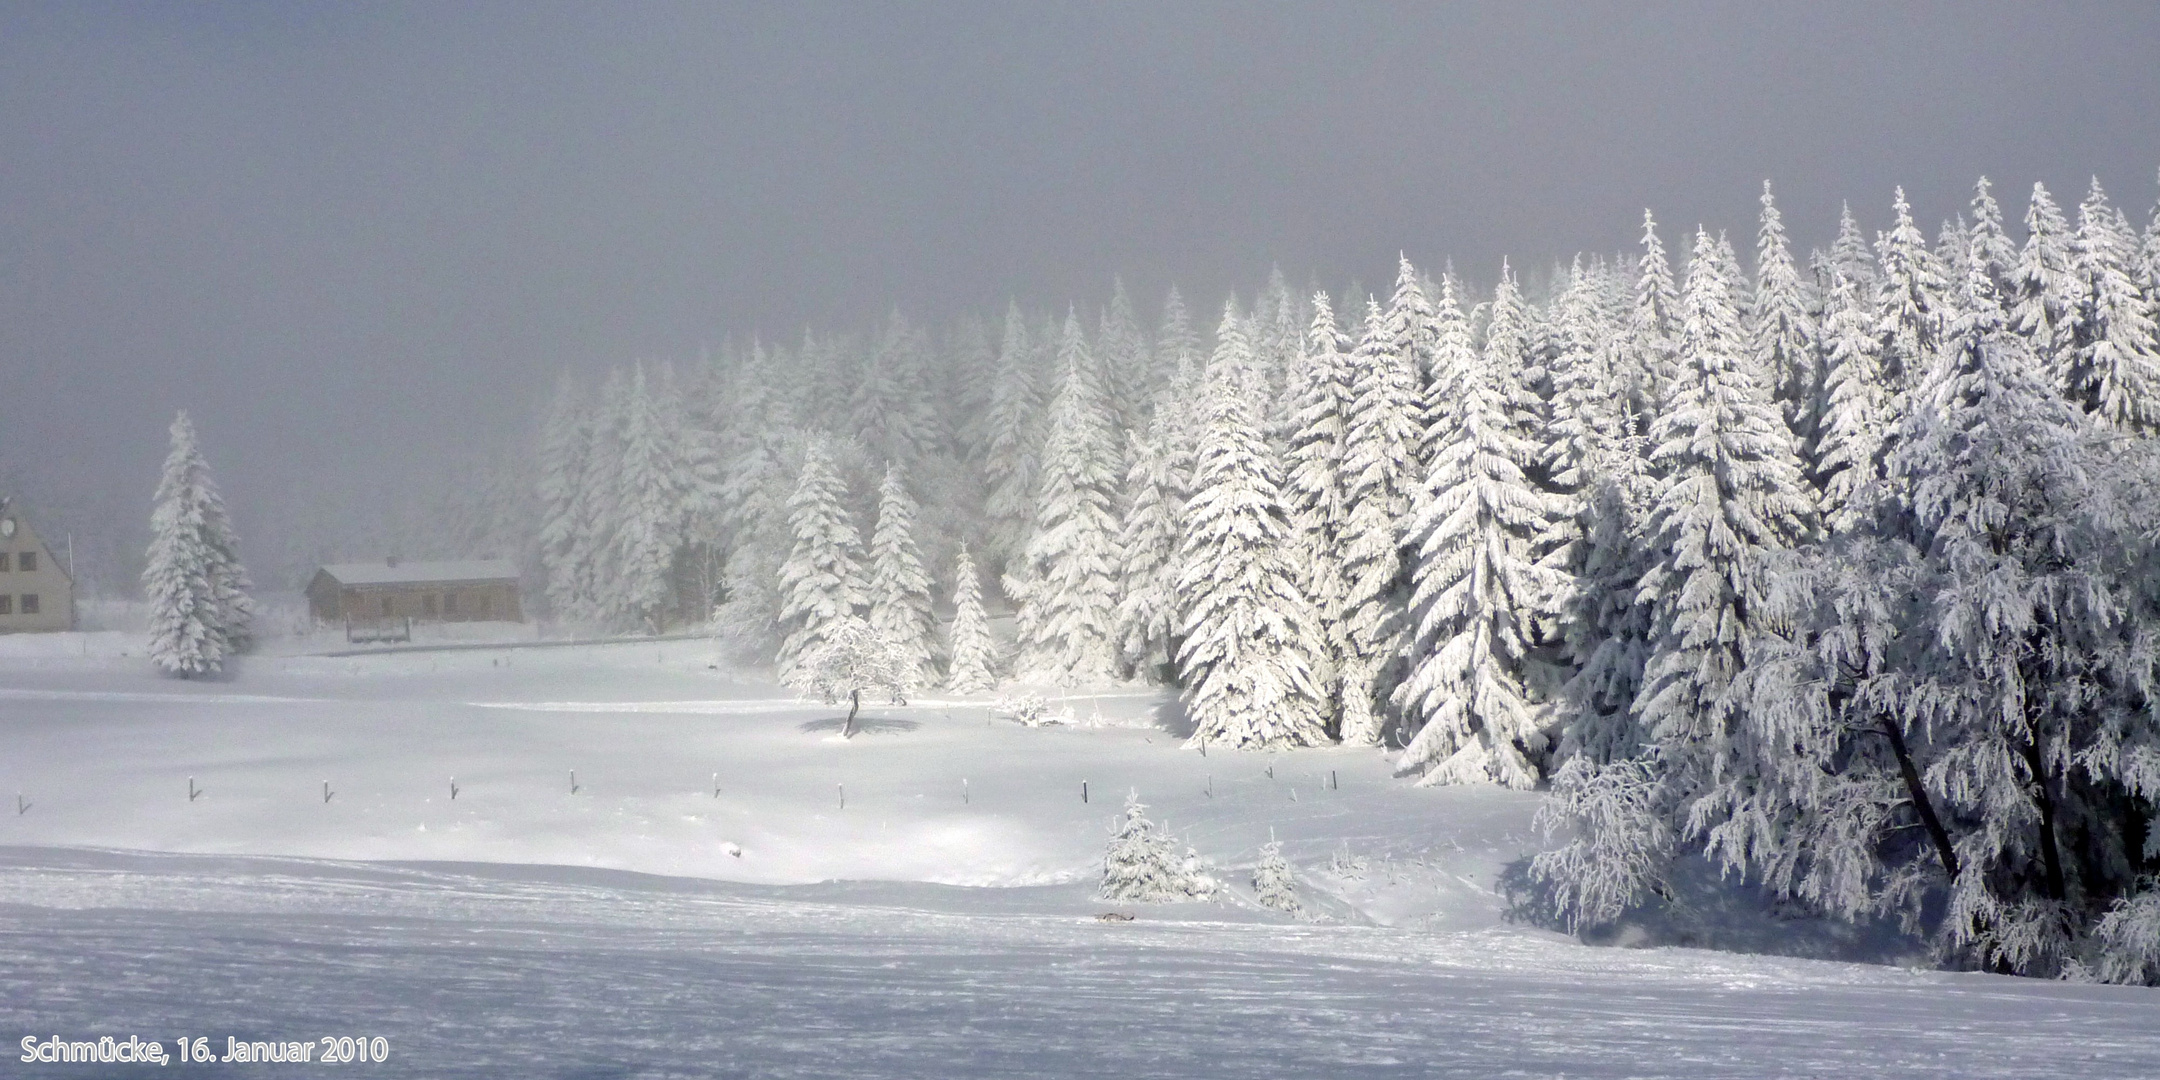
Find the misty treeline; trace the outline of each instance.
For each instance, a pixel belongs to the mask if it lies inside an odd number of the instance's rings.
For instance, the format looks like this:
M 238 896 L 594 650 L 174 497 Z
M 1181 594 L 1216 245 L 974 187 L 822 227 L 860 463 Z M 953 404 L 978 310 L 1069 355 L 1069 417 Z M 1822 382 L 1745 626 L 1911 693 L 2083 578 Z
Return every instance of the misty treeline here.
M 1268 749 L 1347 743 L 1383 749 L 1421 782 L 1551 786 L 1545 822 L 1572 840 L 1531 868 L 1559 918 L 1589 926 L 1668 899 L 1675 860 L 1696 857 L 1841 918 L 1896 918 L 1931 935 L 1948 963 L 2137 982 L 2160 977 L 2154 634 L 2160 629 L 2160 469 L 2160 213 L 2141 231 L 2094 186 L 2071 212 L 2037 184 L 2014 231 L 1985 181 L 1930 241 L 1900 193 L 1872 239 L 1847 210 L 1827 248 L 1795 254 L 1766 184 L 1747 264 L 1724 232 L 1685 235 L 1678 267 L 1646 212 L 1639 254 L 1580 257 L 1528 291 L 1506 266 L 1489 291 L 1402 263 L 1386 297 L 1291 291 L 1278 274 L 1249 306 L 1234 297 L 1203 319 L 1173 291 L 1149 320 L 1120 286 L 1101 308 L 964 320 L 936 333 L 894 314 L 877 333 L 735 344 L 690 365 L 644 364 L 558 391 L 537 453 L 536 556 L 556 616 L 638 630 L 711 623 L 789 671 L 866 623 L 912 684 L 1161 680 L 1180 686 L 1196 744 Z M 986 631 L 985 599 L 1013 620 L 1001 646 Z

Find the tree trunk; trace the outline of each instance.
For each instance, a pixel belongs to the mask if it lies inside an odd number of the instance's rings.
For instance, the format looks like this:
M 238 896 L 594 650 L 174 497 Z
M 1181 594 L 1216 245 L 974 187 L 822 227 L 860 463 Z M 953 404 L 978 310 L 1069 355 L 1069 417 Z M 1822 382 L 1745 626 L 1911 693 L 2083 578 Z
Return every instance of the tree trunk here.
M 1925 790 L 1896 719 L 1886 714 L 1881 716 L 1881 729 L 1887 737 L 1898 761 L 1903 779 L 1916 811 L 1935 846 L 1942 865 L 1951 881 L 1955 881 L 1959 873 L 1959 862 L 1952 843 Z
M 2029 741 L 2020 749 L 2031 773 L 2030 795 L 2041 816 L 2039 837 L 2048 898 L 2059 902 L 2065 900 L 2067 895 L 2066 878 L 2056 834 L 2056 806 L 2050 791 L 2038 741 L 2038 732 L 2031 730 L 2033 726 L 2028 718 Z
M 845 720 L 841 734 L 843 738 L 851 738 L 856 717 L 860 703 L 860 689 L 850 691 L 850 709 Z

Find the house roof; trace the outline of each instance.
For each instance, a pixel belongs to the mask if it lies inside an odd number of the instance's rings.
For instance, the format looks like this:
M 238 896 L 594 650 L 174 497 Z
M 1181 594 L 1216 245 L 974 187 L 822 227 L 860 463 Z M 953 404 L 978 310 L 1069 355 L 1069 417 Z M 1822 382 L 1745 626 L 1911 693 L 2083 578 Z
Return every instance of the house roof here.
M 506 580 L 515 581 L 519 576 L 516 566 L 510 561 L 501 559 L 419 562 L 398 559 L 357 563 L 325 564 L 320 571 L 343 585 L 380 585 L 435 584 Z
M 0 521 L 14 521 L 12 529 L 0 533 L 0 551 L 30 547 L 43 553 L 42 565 L 46 574 L 57 574 L 72 585 L 72 576 L 59 560 L 55 558 L 52 551 L 24 514 L 13 496 L 0 496 Z

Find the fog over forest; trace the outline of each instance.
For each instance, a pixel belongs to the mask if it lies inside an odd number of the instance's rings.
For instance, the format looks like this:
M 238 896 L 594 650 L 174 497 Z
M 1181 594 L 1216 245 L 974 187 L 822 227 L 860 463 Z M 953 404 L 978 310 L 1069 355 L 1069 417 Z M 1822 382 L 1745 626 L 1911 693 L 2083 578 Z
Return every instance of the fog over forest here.
M 1574 253 L 1632 251 L 1644 206 L 1681 237 L 1698 223 L 1745 237 L 1760 180 L 1773 179 L 1800 252 L 1830 242 L 1845 199 L 1869 234 L 1888 225 L 1890 191 L 1902 184 L 1927 229 L 1960 211 L 1977 175 L 2019 189 L 2037 179 L 2071 202 L 2097 173 L 2133 214 L 2149 200 L 2152 151 L 2134 140 L 2155 99 L 2154 16 L 2146 5 L 2090 6 L 2073 18 L 2022 4 L 1948 10 L 1826 4 L 1787 14 L 1711 6 L 1535 12 L 1504 4 L 1330 12 L 1209 5 L 829 11 L 814 19 L 756 5 L 652 5 L 630 15 L 570 8 L 216 4 L 171 11 L 77 5 L 0 13 L 0 138 L 9 149 L 0 208 L 0 481 L 74 546 L 87 587 L 107 596 L 134 592 L 165 427 L 176 409 L 192 410 L 262 586 L 290 590 L 317 558 L 445 550 L 464 529 L 452 504 L 526 466 L 560 372 L 596 389 L 609 369 L 666 362 L 682 373 L 751 340 L 795 350 L 806 330 L 867 349 L 895 310 L 941 350 L 973 319 L 998 334 L 1009 301 L 1037 322 L 1076 309 L 1092 334 L 1121 275 L 1143 329 L 1159 330 L 1162 298 L 1177 284 L 1204 334 L 1232 292 L 1254 304 L 1278 267 L 1298 300 L 1323 287 L 1353 323 L 1358 291 L 1387 291 L 1399 253 L 1489 291 L 1506 257 L 1536 300 Z

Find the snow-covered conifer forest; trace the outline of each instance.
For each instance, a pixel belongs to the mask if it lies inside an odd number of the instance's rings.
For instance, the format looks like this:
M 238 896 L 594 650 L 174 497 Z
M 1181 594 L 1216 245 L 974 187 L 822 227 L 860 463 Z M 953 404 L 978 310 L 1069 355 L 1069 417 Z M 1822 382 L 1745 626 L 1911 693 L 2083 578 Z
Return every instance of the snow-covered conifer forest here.
M 1594 925 L 1659 898 L 1684 863 L 1700 861 L 1835 916 L 1926 926 L 1945 963 L 2139 982 L 2160 977 L 2155 808 L 2160 806 L 2160 546 L 2160 210 L 2139 226 L 2096 182 L 2069 212 L 2040 184 L 2007 211 L 1984 179 L 1929 239 L 1901 191 L 1884 200 L 1872 240 L 1855 210 L 1798 248 L 1766 182 L 1758 221 L 1671 229 L 1646 213 L 1637 251 L 1581 254 L 1542 273 L 1436 273 L 1405 256 L 1387 290 L 1353 295 L 1290 286 L 1279 271 L 1256 294 L 1192 303 L 1173 289 L 1152 311 L 1115 281 L 1102 299 L 927 326 L 896 312 L 868 332 L 813 328 L 796 340 L 735 339 L 703 356 L 623 367 L 595 386 L 566 378 L 541 425 L 527 529 L 554 616 L 625 632 L 721 626 L 739 651 L 790 668 L 844 626 L 882 636 L 911 686 L 1168 684 L 1182 694 L 1192 748 L 1369 747 L 1416 783 L 1552 788 L 1547 818 L 1564 842 L 1535 861 L 1528 888 L 1568 925 Z

